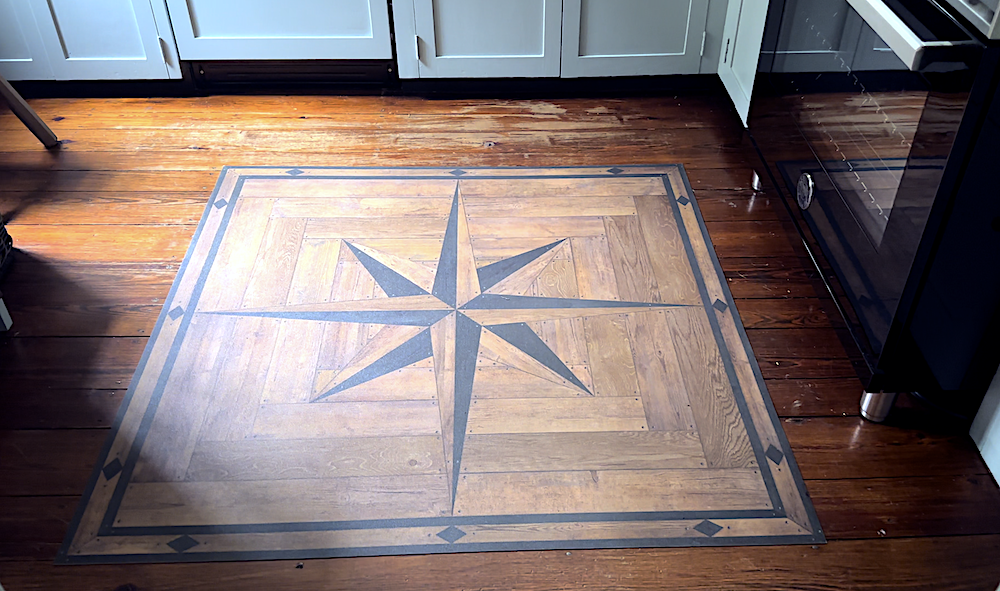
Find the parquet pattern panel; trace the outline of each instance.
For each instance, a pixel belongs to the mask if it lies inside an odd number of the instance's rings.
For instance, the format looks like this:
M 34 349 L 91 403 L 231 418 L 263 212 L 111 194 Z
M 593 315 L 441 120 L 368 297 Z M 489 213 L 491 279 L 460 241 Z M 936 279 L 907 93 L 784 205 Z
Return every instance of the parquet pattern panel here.
M 750 348 L 682 167 L 669 165 L 585 168 L 501 169 L 227 168 L 220 179 L 169 296 L 59 557 L 62 562 L 184 561 L 553 548 L 813 543 L 824 539 Z

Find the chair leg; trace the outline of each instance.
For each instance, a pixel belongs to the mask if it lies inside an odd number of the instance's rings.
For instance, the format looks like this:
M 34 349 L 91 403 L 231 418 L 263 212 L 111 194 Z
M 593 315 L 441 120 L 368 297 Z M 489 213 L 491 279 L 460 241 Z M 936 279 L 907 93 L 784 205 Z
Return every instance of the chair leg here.
M 9 104 L 14 113 L 46 148 L 52 148 L 60 144 L 56 136 L 47 125 L 6 80 L 0 75 L 0 94 Z

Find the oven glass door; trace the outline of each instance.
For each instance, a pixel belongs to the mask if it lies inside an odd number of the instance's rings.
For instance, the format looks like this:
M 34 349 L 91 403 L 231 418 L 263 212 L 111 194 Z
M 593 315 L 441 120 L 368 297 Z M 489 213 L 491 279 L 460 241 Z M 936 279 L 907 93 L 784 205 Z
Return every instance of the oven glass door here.
M 970 34 L 951 19 L 930 27 L 914 25 L 914 2 L 901 19 L 879 0 L 786 0 L 778 17 L 770 15 L 762 63 L 771 87 L 754 106 L 750 129 L 766 160 L 795 199 L 802 215 L 844 291 L 871 353 L 880 353 L 939 186 L 968 97 L 977 45 Z M 904 31 L 885 41 L 875 30 L 886 31 L 886 21 Z M 852 6 L 879 4 L 870 22 Z

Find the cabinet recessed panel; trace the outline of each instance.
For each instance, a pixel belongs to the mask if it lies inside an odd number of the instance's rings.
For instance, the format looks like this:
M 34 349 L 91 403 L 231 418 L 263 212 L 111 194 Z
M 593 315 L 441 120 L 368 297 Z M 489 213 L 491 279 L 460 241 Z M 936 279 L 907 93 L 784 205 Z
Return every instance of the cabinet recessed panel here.
M 697 73 L 700 68 L 702 43 L 704 37 L 709 0 L 563 0 L 562 77 L 656 75 Z
M 372 32 L 368 0 L 301 0 L 285 1 L 278 4 L 269 0 L 243 0 L 237 9 L 230 3 L 213 0 L 187 0 L 195 38 L 240 38 L 253 37 L 262 38 L 315 37 L 370 37 Z
M 147 56 L 131 0 L 102 0 L 99 7 L 95 7 L 92 3 L 75 0 L 49 0 L 48 4 L 61 42 L 64 57 L 68 59 L 94 58 L 109 59 L 143 59 Z
M 544 25 L 545 2 L 541 0 L 507 0 L 503 2 L 494 2 L 487 0 L 433 0 L 434 26 L 437 56 L 539 56 L 543 54 L 545 38 Z
M 0 63 L 11 61 L 22 61 L 31 59 L 31 53 L 26 40 L 20 29 L 22 25 L 17 18 L 10 0 L 0 0 Z
M 660 0 L 582 0 L 579 56 L 657 55 L 684 54 L 689 33 L 689 18 L 692 2 L 664 2 Z
M 220 0 L 166 0 L 181 59 L 192 60 L 274 60 L 391 59 L 392 51 L 389 28 L 387 0 L 284 0 L 277 2 L 266 0 L 243 0 L 239 3 Z

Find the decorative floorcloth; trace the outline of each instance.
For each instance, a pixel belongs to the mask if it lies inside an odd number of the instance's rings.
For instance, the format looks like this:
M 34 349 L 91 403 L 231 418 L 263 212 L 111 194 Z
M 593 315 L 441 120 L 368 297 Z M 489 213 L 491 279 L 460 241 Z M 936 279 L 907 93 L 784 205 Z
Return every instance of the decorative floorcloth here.
M 583 168 L 227 168 L 222 174 L 132 381 L 125 402 L 57 560 L 68 563 L 266 559 L 527 549 L 815 543 L 824 538 L 764 385 L 682 167 L 667 166 Z

